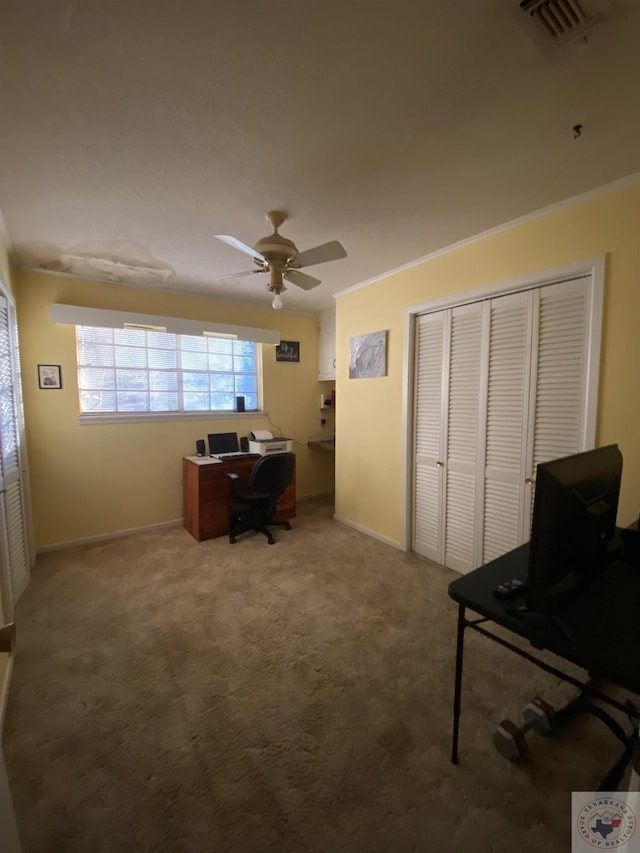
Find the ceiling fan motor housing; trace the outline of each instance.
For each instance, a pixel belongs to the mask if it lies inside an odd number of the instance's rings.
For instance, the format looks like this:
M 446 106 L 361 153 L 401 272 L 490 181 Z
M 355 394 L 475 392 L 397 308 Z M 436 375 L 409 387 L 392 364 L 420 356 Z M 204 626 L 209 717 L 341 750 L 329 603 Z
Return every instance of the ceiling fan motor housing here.
M 288 262 L 294 259 L 298 254 L 298 250 L 294 243 L 276 232 L 266 237 L 260 239 L 255 246 L 255 250 L 264 256 L 269 262 L 276 261 Z
M 271 292 L 278 293 L 284 291 L 283 274 L 288 265 L 298 254 L 297 248 L 293 242 L 274 231 L 274 233 L 257 241 L 255 248 L 267 261 L 270 280 L 268 288 Z

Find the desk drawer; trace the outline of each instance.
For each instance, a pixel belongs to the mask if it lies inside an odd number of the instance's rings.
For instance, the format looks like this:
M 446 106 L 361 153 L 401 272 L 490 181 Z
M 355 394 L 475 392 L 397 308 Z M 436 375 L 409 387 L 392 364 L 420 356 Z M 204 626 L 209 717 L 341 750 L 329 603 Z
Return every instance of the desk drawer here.
M 200 505 L 211 502 L 227 504 L 229 491 L 229 482 L 226 478 L 222 480 L 211 480 L 201 483 L 199 489 L 199 497 L 198 501 Z
M 199 475 L 198 502 L 201 506 L 212 501 L 226 503 L 229 489 L 228 468 L 227 464 L 213 464 L 200 467 Z
M 205 539 L 214 538 L 228 534 L 229 529 L 228 516 L 228 504 L 226 498 L 222 501 L 201 502 L 199 514 L 199 524 L 198 528 L 200 540 Z
M 227 465 L 223 463 L 211 463 L 213 464 L 199 466 L 199 480 L 201 485 L 205 483 L 227 481 L 227 474 L 229 469 Z

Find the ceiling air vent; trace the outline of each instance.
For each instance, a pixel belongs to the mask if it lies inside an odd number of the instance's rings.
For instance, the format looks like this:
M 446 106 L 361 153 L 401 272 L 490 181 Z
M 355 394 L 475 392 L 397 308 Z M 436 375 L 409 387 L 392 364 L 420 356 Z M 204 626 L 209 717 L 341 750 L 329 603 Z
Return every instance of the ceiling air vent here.
M 586 0 L 520 0 L 521 20 L 529 33 L 543 49 L 547 50 L 555 48 L 582 37 L 603 17 L 597 2 Z

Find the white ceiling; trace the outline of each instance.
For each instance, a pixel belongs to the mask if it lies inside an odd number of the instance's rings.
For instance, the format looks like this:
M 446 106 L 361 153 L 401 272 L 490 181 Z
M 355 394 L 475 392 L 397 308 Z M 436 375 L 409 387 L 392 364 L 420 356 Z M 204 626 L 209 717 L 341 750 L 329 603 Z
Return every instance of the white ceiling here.
M 640 9 L 639 0 L 580 0 L 603 8 L 605 17 L 585 39 L 545 52 L 525 28 L 517 0 L 180 0 L 0 0 L 0 202 L 13 261 L 22 265 L 61 267 L 60 255 L 81 253 L 96 257 L 130 282 L 268 306 L 265 276 L 218 278 L 251 268 L 251 260 L 212 236 L 228 233 L 251 245 L 270 231 L 263 214 L 277 207 L 291 216 L 280 231 L 302 250 L 336 238 L 346 247 L 348 258 L 307 269 L 324 283 L 308 293 L 290 285 L 284 297 L 285 309 L 313 312 L 330 306 L 336 293 L 458 241 L 567 198 L 640 171 Z

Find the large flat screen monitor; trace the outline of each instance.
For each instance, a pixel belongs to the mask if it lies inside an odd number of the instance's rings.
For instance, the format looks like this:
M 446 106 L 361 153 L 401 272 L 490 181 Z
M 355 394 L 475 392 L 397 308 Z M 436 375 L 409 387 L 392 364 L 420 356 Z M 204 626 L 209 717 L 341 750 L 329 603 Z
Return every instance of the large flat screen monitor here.
M 605 567 L 612 556 L 622 469 L 622 456 L 616 444 L 539 464 L 537 470 L 527 584 L 527 609 L 554 614 Z

